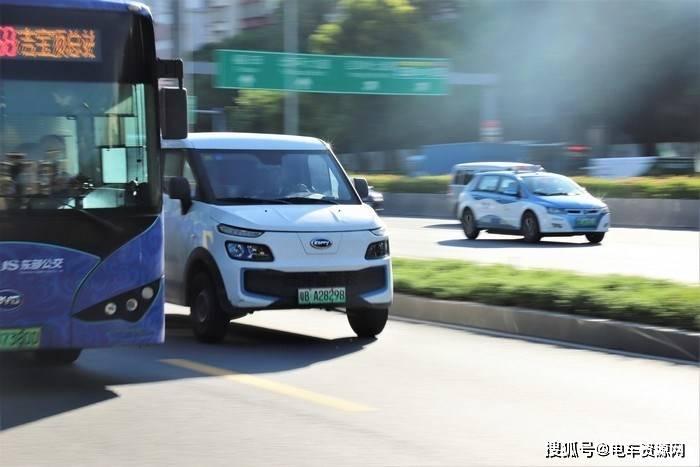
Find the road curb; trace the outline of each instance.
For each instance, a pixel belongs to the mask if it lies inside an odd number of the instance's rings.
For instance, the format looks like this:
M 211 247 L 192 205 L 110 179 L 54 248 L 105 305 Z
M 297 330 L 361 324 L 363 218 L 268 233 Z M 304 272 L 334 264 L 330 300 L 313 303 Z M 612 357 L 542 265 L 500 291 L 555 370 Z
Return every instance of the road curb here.
M 531 337 L 548 339 L 614 350 L 696 362 L 700 361 L 700 334 L 676 329 L 636 324 L 604 319 L 584 317 L 529 309 L 486 305 L 477 303 L 439 300 L 396 293 L 389 315 L 440 323 L 466 326 Z

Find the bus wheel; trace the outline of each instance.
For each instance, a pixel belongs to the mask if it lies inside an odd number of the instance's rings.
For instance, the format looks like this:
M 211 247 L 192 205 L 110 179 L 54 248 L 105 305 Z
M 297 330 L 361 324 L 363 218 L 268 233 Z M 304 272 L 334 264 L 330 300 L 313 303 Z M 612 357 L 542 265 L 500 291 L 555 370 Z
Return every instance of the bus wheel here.
M 40 350 L 35 352 L 34 356 L 37 361 L 44 364 L 53 365 L 68 365 L 74 363 L 79 357 L 83 349 L 53 349 L 51 350 Z
M 221 309 L 217 300 L 215 288 L 207 274 L 200 273 L 194 279 L 191 291 L 190 304 L 190 313 L 194 335 L 200 342 L 211 343 L 218 343 L 224 339 L 228 330 L 229 319 Z

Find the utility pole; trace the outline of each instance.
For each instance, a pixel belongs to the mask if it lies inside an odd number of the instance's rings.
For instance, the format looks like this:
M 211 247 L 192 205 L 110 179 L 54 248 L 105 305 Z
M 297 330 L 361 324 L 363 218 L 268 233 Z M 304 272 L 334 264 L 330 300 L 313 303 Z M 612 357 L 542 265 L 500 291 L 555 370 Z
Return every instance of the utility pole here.
M 189 39 L 189 31 L 186 20 L 183 18 L 185 6 L 185 0 L 171 0 L 172 25 L 171 30 L 172 58 L 181 58 L 186 64 L 188 60 L 185 56 L 186 41 Z M 190 100 L 194 95 L 194 74 L 187 71 L 189 67 L 185 66 L 184 86 L 188 91 L 188 107 L 190 104 Z M 194 122 L 189 122 L 189 130 L 194 130 Z
M 285 52 L 290 53 L 298 53 L 298 0 L 284 0 L 284 44 Z M 288 91 L 285 93 L 284 114 L 284 133 L 296 136 L 299 132 L 298 124 L 299 112 L 298 93 Z

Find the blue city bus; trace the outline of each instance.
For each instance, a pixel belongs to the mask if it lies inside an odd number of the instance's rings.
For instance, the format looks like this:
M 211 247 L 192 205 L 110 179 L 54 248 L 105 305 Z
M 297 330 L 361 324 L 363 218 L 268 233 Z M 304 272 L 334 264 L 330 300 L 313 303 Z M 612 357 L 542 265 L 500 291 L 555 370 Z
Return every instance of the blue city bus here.
M 119 0 L 0 0 L 0 351 L 17 350 L 32 351 L 38 359 L 54 363 L 72 363 L 84 348 L 163 343 L 164 335 L 162 196 L 160 170 L 160 137 L 176 140 L 186 136 L 186 93 L 182 87 L 182 63 L 174 60 L 165 61 L 156 59 L 153 21 L 147 7 L 134 2 Z M 158 89 L 159 78 L 179 78 L 180 88 Z

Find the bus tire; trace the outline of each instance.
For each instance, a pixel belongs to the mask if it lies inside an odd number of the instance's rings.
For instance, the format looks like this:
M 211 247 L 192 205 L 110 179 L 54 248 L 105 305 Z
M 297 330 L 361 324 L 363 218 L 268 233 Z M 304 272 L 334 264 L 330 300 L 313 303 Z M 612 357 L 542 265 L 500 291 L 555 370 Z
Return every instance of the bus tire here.
M 388 309 L 348 309 L 346 312 L 349 324 L 357 336 L 363 338 L 372 338 L 381 333 L 385 326 L 388 319 Z
M 34 357 L 39 363 L 50 365 L 69 365 L 75 362 L 79 357 L 83 349 L 70 348 L 72 349 L 61 349 L 39 350 L 34 353 Z
M 194 278 L 191 289 L 190 304 L 190 315 L 192 323 L 192 327 L 194 335 L 198 341 L 206 343 L 217 343 L 222 341 L 225 337 L 228 331 L 229 319 L 220 307 L 217 299 L 215 287 L 209 277 L 206 273 L 198 273 Z

